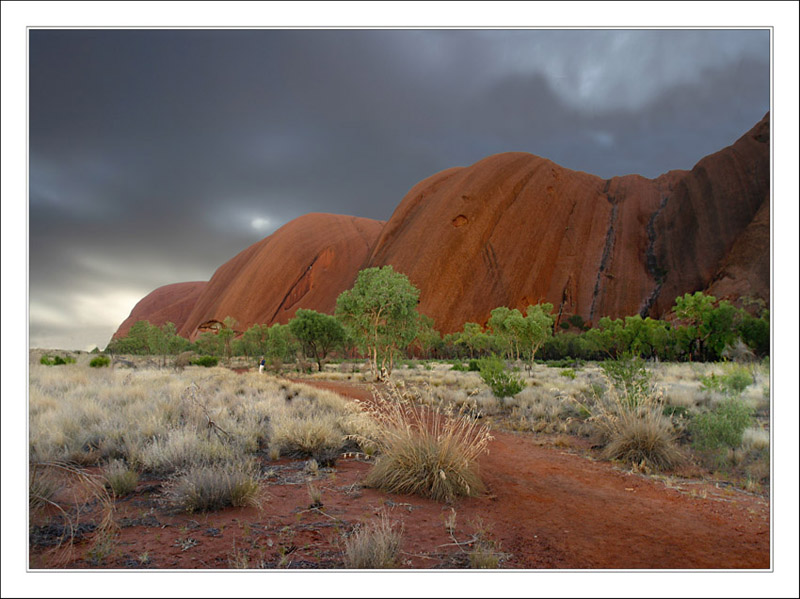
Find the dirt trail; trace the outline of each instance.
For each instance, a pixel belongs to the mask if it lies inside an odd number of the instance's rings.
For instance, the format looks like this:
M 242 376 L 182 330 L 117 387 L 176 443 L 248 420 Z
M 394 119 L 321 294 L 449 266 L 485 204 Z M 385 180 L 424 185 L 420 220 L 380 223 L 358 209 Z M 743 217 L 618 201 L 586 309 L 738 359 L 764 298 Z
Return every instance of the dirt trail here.
M 480 460 L 481 473 L 489 491 L 487 496 L 460 501 L 457 507 L 460 512 L 478 515 L 490 526 L 493 537 L 501 542 L 502 549 L 513 556 L 508 566 L 521 568 L 628 569 L 768 569 L 770 565 L 769 502 L 762 498 L 709 483 L 686 482 L 669 488 L 664 482 L 616 469 L 612 464 L 537 445 L 534 436 L 495 432 L 489 453 Z M 372 394 L 367 387 L 333 382 L 303 381 L 353 398 L 368 399 Z

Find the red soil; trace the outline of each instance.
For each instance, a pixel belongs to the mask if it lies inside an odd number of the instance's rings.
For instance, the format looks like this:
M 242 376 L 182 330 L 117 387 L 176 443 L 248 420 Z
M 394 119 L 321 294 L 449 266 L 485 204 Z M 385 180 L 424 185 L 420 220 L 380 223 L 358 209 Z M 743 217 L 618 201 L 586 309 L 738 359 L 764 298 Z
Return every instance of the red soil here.
M 360 522 L 370 522 L 383 512 L 404 526 L 401 568 L 467 568 L 468 542 L 479 529 L 505 554 L 500 567 L 527 569 L 770 569 L 770 505 L 766 499 L 709 483 L 681 481 L 670 484 L 615 468 L 612 464 L 536 443 L 539 437 L 528 434 L 495 433 L 489 453 L 480 460 L 481 473 L 489 491 L 482 497 L 457 500 L 452 506 L 417 497 L 387 494 L 358 486 L 371 465 L 355 458 L 341 458 L 334 469 L 321 469 L 312 482 L 321 491 L 322 508 L 312 509 L 302 460 L 282 460 L 264 464 L 276 470 L 263 489 L 260 508 L 235 508 L 193 515 L 170 513 L 160 499 L 160 481 L 142 481 L 134 494 L 116 502 L 116 517 L 121 529 L 111 552 L 92 561 L 87 542 L 78 543 L 67 568 L 231 568 L 236 557 L 247 556 L 247 567 L 344 568 L 342 536 Z M 30 554 L 31 569 L 59 567 L 59 552 L 32 542 Z M 330 382 L 310 383 L 356 399 L 371 399 L 369 387 Z M 454 509 L 457 516 L 453 537 L 443 524 Z

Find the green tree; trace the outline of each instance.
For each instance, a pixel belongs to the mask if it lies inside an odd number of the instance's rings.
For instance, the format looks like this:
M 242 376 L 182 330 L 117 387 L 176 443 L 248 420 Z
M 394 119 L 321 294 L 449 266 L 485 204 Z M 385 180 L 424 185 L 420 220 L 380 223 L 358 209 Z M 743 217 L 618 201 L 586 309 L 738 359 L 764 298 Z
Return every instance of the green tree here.
M 288 324 L 284 325 L 274 323 L 268 330 L 266 356 L 273 359 L 279 359 L 285 362 L 294 360 L 299 349 L 298 344 L 291 334 Z
M 329 353 L 335 349 L 342 346 L 345 340 L 346 333 L 341 323 L 333 316 L 306 309 L 298 309 L 294 318 L 288 324 L 290 332 L 299 341 L 306 356 L 314 358 L 318 365 L 318 370 L 322 372 L 322 363 Z
M 769 354 L 770 348 L 770 334 L 769 311 L 765 309 L 758 318 L 752 316 L 748 314 L 743 314 L 737 330 L 743 341 L 758 355 L 762 357 Z
M 235 327 L 238 326 L 238 321 L 231 316 L 226 316 L 221 327 L 216 334 L 219 340 L 220 346 L 225 356 L 229 366 L 230 366 L 233 350 L 232 343 L 236 333 Z
M 548 302 L 543 304 L 533 305 L 528 306 L 525 317 L 522 320 L 522 326 L 520 330 L 519 337 L 520 344 L 525 348 L 525 353 L 529 356 L 531 368 L 533 367 L 536 352 L 541 348 L 550 337 L 552 337 L 554 320 L 551 314 L 554 306 Z M 516 320 L 512 319 L 512 328 Z
M 689 350 L 690 360 L 692 357 L 702 360 L 705 355 L 705 344 L 711 332 L 710 323 L 711 312 L 713 311 L 716 298 L 698 291 L 693 294 L 687 293 L 683 296 L 676 298 L 672 313 L 683 323 L 687 337 L 691 340 Z
M 412 344 L 420 353 L 424 358 L 429 359 L 431 350 L 437 346 L 441 341 L 441 335 L 434 327 L 434 319 L 428 316 L 420 314 L 419 317 L 417 334 Z
M 487 325 L 491 334 L 495 339 L 497 347 L 504 355 L 510 359 L 519 358 L 519 345 L 521 336 L 525 326 L 521 312 L 516 309 L 511 309 L 503 305 L 492 310 Z
M 407 347 L 416 336 L 419 318 L 416 309 L 420 291 L 411 284 L 406 275 L 396 272 L 389 266 L 368 268 L 359 273 L 353 288 L 342 293 L 337 300 L 336 315 L 362 350 L 368 355 L 371 371 L 379 379 L 384 368 L 391 373 L 395 356 L 400 349 Z
M 114 349 L 116 353 L 146 354 L 150 353 L 150 330 L 151 326 L 148 320 L 140 320 L 133 324 L 125 337 L 119 340 Z
M 195 342 L 196 349 L 199 354 L 213 356 L 220 354 L 222 349 L 221 347 L 220 340 L 216 333 L 207 330 L 199 335 Z
M 613 320 L 608 317 L 603 317 L 598 322 L 598 326 L 587 331 L 585 335 L 586 340 L 593 350 L 606 356 L 615 359 L 624 353 L 627 349 L 627 341 L 624 332 L 624 325 L 622 319 L 617 319 Z

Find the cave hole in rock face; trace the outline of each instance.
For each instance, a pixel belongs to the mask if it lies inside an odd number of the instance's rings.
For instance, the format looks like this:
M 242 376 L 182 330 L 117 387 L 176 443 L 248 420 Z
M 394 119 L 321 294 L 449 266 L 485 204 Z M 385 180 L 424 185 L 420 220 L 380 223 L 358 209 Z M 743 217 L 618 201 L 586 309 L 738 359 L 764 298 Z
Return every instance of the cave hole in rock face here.
M 469 222 L 467 217 L 462 214 L 457 215 L 452 221 L 452 225 L 457 228 L 465 225 Z

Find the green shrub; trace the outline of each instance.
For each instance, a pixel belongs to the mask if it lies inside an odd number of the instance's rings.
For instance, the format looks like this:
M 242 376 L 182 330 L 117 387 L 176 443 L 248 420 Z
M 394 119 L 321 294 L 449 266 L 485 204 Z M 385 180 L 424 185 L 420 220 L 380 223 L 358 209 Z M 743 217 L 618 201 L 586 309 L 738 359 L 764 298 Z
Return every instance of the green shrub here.
M 95 368 L 102 367 L 106 367 L 110 365 L 110 360 L 108 356 L 98 356 L 89 361 L 89 366 Z
M 451 370 L 459 372 L 463 372 L 467 371 L 467 367 L 460 361 L 457 361 L 453 363 Z
M 207 356 L 200 356 L 194 359 L 189 363 L 205 367 L 213 367 L 218 365 L 218 358 L 215 356 Z
M 75 359 L 70 356 L 64 356 L 66 357 L 59 356 L 51 357 L 45 354 L 40 358 L 40 364 L 47 365 L 62 365 L 75 363 Z
M 651 373 L 646 369 L 645 360 L 637 356 L 626 355 L 616 360 L 607 360 L 600 364 L 606 375 L 622 399 L 629 402 L 631 407 L 636 406 L 653 394 L 653 387 L 651 383 Z
M 752 376 L 746 368 L 735 368 L 728 373 L 717 376 L 714 372 L 707 376 L 701 376 L 700 379 L 702 388 L 707 391 L 718 391 L 731 396 L 737 396 L 741 394 L 745 388 L 754 382 Z
M 480 370 L 480 365 L 479 360 L 473 359 L 471 359 L 468 364 L 467 370 L 471 372 L 479 372 Z
M 478 361 L 480 375 L 483 380 L 491 389 L 494 395 L 499 398 L 510 397 L 522 391 L 525 387 L 523 380 L 516 374 L 507 369 L 503 360 L 496 356 L 491 356 Z
M 744 430 L 751 424 L 752 409 L 744 402 L 735 398 L 728 398 L 722 402 L 712 411 L 695 416 L 690 425 L 694 446 L 702 450 L 714 450 L 725 446 L 735 448 L 742 444 Z
M 574 369 L 571 368 L 561 369 L 560 374 L 562 376 L 574 380 L 577 376 L 574 370 Z

